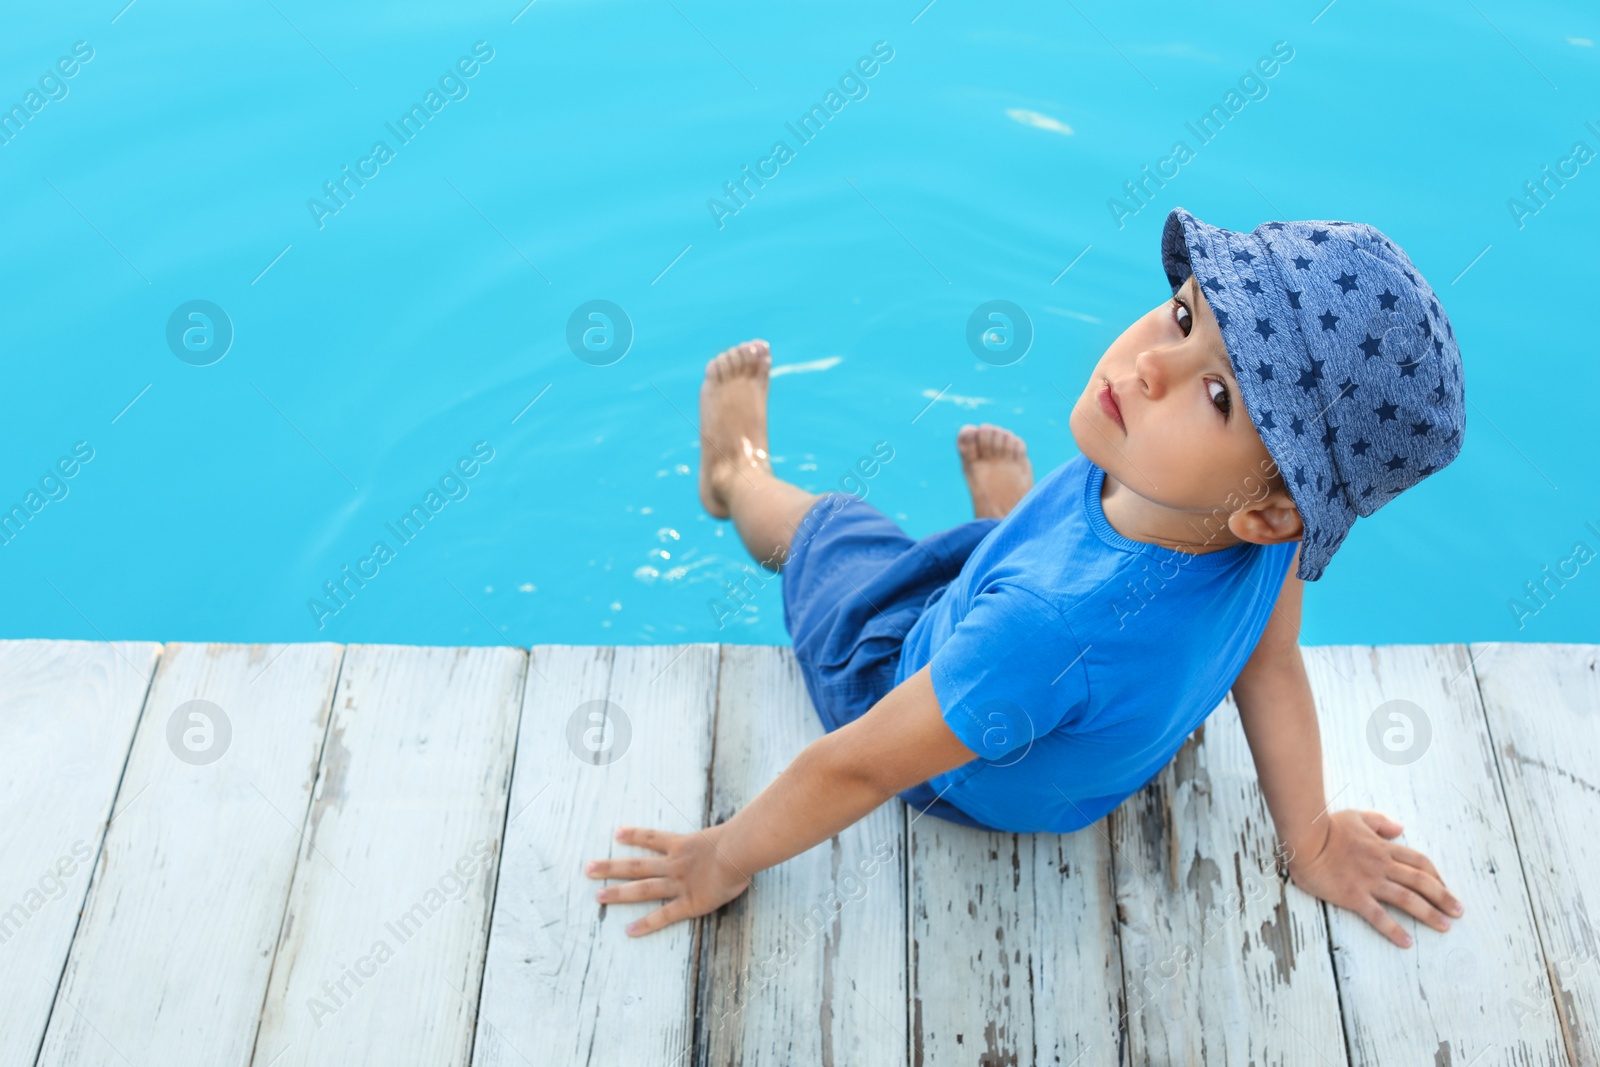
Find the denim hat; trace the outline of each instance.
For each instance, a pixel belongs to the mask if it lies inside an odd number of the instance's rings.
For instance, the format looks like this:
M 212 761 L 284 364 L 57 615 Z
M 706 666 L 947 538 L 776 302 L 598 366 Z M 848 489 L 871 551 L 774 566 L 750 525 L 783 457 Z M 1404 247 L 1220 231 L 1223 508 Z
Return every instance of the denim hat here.
M 1461 358 L 1453 330 L 1432 289 L 1398 246 L 1371 225 L 1338 221 L 1273 221 L 1245 234 L 1210 226 L 1178 207 L 1166 218 L 1161 245 L 1163 265 L 1174 294 L 1193 272 L 1216 318 L 1249 416 L 1282 475 L 1304 524 L 1297 575 L 1308 582 L 1318 579 L 1353 524 L 1453 460 L 1462 448 L 1465 404 Z

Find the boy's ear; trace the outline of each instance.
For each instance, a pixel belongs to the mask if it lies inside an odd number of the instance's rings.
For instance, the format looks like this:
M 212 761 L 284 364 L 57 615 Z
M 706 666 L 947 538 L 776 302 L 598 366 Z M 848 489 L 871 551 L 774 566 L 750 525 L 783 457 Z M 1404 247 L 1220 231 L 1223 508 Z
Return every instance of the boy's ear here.
M 1232 533 L 1244 541 L 1264 545 L 1300 540 L 1303 534 L 1303 522 L 1289 493 L 1282 489 L 1276 489 L 1257 501 L 1250 501 L 1229 515 L 1228 525 Z

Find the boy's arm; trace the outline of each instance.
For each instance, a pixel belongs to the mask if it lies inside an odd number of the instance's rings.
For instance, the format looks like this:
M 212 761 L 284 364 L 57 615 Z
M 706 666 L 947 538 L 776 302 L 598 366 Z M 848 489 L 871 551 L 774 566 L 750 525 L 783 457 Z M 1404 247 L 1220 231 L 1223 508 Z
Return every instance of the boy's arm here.
M 1444 911 L 1459 917 L 1462 905 L 1446 889 L 1432 863 L 1423 854 L 1390 840 L 1403 832 L 1399 824 L 1378 812 L 1327 811 L 1322 774 L 1322 755 L 1315 706 L 1298 644 L 1304 583 L 1296 575 L 1298 553 L 1290 565 L 1275 610 L 1254 652 L 1232 687 L 1239 714 L 1280 843 L 1287 848 L 1289 872 L 1297 885 L 1318 897 L 1356 912 L 1396 944 L 1407 948 L 1412 940 L 1382 906 L 1387 902 L 1442 931 L 1450 927 Z
M 828 839 L 900 792 L 977 758 L 945 724 L 925 666 L 875 704 L 864 716 L 813 742 L 761 793 L 727 822 L 688 834 L 626 827 L 617 830 L 617 840 L 653 850 L 657 855 L 592 861 L 585 868 L 590 878 L 633 880 L 600 890 L 596 897 L 603 903 L 661 900 L 668 902 L 626 928 L 630 935 L 644 934 L 711 911 L 744 892 L 756 872 L 775 865 Z

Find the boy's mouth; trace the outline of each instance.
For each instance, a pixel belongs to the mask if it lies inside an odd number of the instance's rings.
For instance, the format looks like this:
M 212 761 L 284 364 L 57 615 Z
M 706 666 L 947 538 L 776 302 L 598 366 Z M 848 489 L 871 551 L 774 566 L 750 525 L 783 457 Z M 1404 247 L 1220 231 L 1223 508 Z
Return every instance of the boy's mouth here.
M 1126 434 L 1127 429 L 1109 379 L 1104 379 L 1104 384 L 1098 394 L 1099 403 L 1102 409 Z

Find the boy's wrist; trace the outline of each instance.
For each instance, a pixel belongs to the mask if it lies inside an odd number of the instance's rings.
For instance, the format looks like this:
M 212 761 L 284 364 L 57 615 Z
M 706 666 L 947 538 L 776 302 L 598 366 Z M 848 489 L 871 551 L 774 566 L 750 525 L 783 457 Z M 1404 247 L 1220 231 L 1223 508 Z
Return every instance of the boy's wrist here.
M 1331 821 L 1325 814 L 1298 832 L 1280 836 L 1279 852 L 1285 865 L 1290 867 L 1310 861 L 1320 855 L 1327 843 L 1331 829 Z
M 718 882 L 730 885 L 748 885 L 755 871 L 748 869 L 749 863 L 736 855 L 738 850 L 736 840 L 731 840 L 727 831 L 728 823 L 721 823 L 703 829 L 702 833 L 711 848 L 713 865 L 716 869 Z
M 714 862 L 722 874 L 735 873 L 744 877 L 751 877 L 757 871 L 750 869 L 753 865 L 750 857 L 740 855 L 738 826 L 733 824 L 743 815 L 742 810 L 725 822 L 708 827 L 702 832 L 712 848 Z

